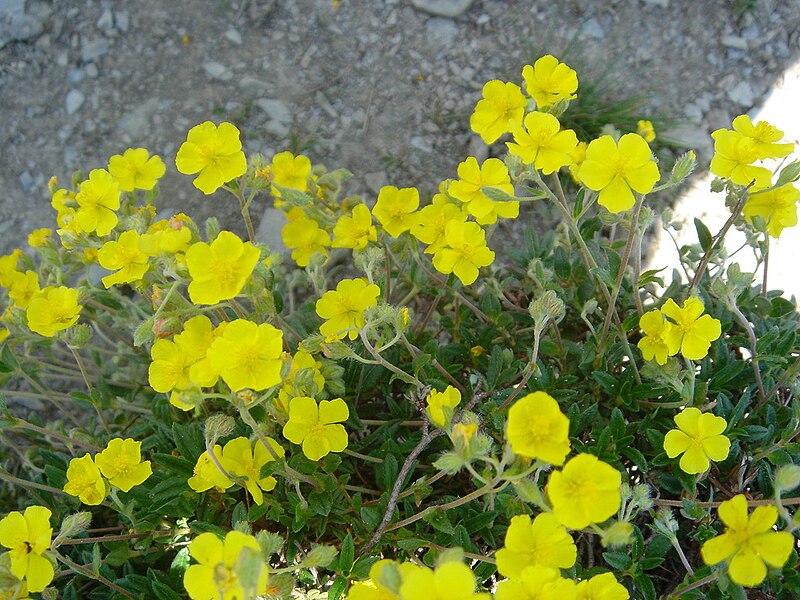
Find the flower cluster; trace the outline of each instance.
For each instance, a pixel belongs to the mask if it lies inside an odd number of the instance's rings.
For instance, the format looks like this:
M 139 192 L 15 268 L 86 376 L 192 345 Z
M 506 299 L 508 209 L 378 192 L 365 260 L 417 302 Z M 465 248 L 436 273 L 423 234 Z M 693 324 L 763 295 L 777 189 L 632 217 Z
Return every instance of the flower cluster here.
M 108 442 L 107 447 L 93 457 L 89 452 L 78 458 L 72 458 L 66 472 L 67 482 L 62 490 L 69 495 L 78 497 L 81 502 L 87 505 L 98 505 L 106 498 L 110 485 L 126 493 L 135 486 L 140 485 L 152 475 L 151 461 L 141 461 L 141 442 L 128 438 L 114 438 Z
M 646 360 L 653 360 L 662 365 L 666 364 L 667 358 L 680 352 L 687 360 L 700 360 L 708 354 L 711 343 L 721 336 L 721 325 L 720 321 L 704 313 L 705 307 L 700 299 L 691 296 L 680 307 L 670 297 L 660 310 L 652 310 L 642 315 L 639 325 L 645 335 L 638 341 L 638 346 Z
M 263 492 L 269 492 L 275 488 L 277 481 L 272 475 L 262 476 L 262 469 L 269 463 L 275 462 L 284 456 L 285 450 L 273 438 L 265 437 L 252 443 L 248 438 L 240 436 L 229 441 L 222 447 L 216 445 L 212 448 L 213 459 L 206 450 L 198 457 L 192 476 L 188 480 L 189 486 L 196 492 L 204 492 L 212 488 L 219 490 L 227 490 L 237 483 L 247 490 L 257 505 L 261 505 L 264 501 Z

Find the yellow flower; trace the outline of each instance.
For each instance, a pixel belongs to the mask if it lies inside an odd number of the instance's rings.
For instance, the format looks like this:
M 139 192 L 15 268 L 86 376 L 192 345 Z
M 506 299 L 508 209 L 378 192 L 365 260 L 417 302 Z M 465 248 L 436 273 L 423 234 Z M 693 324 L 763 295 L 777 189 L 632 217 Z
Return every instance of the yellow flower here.
M 51 511 L 45 507 L 34 505 L 26 508 L 24 514 L 14 510 L 0 521 L 0 545 L 9 549 L 7 554 L 10 560 L 10 572 L 19 580 L 26 579 L 28 592 L 42 592 L 54 578 L 54 570 L 49 551 L 53 531 L 50 523 Z
M 27 308 L 27 317 L 28 327 L 33 331 L 45 337 L 53 337 L 56 332 L 69 328 L 78 320 L 82 307 L 78 302 L 78 290 L 62 286 L 57 287 L 47 287 L 33 297 L 30 301 Z
M 747 501 L 744 495 L 740 494 L 729 500 L 721 503 L 718 510 L 719 517 L 726 526 L 724 533 L 705 542 L 701 549 L 702 558 L 708 566 L 727 561 L 730 579 L 738 585 L 753 587 L 759 585 L 767 576 L 767 565 L 776 568 L 782 567 L 790 557 L 795 540 L 790 532 L 772 530 L 779 516 L 775 506 L 760 506 L 755 508 L 752 514 L 748 515 Z
M 320 332 L 327 337 L 341 339 L 346 336 L 353 340 L 358 337 L 358 330 L 365 325 L 364 313 L 366 309 L 377 305 L 377 297 L 381 294 L 380 289 L 377 285 L 368 283 L 364 278 L 342 280 L 337 286 L 336 290 L 331 290 L 324 293 L 315 306 L 317 315 L 326 321 L 320 326 Z
M 272 182 L 282 187 L 294 189 L 300 191 L 308 191 L 308 181 L 311 175 L 312 166 L 309 158 L 303 155 L 294 156 L 291 152 L 286 151 L 274 155 L 269 167 L 273 177 Z M 273 195 L 280 197 L 280 191 L 273 188 Z
M 197 459 L 193 472 L 193 476 L 188 479 L 188 484 L 195 492 L 203 492 L 213 487 L 219 490 L 226 490 L 232 486 L 233 482 L 225 476 L 209 455 L 208 451 L 204 451 Z M 218 445 L 214 445 L 213 450 L 214 456 L 221 465 L 223 461 L 223 451 L 222 447 Z
M 506 435 L 513 452 L 526 458 L 539 459 L 557 466 L 561 466 L 570 450 L 568 434 L 570 420 L 562 413 L 556 400 L 544 392 L 538 391 L 526 395 L 515 402 L 509 410 Z
M 548 495 L 553 506 L 553 514 L 565 526 L 572 529 L 581 529 L 592 523 L 601 523 L 613 515 L 621 505 L 620 488 L 622 480 L 619 471 L 591 454 L 582 453 L 569 460 L 561 470 L 551 473 L 546 489 Z
M 213 304 L 236 297 L 240 293 L 260 258 L 260 250 L 249 242 L 244 242 L 232 232 L 222 231 L 211 244 L 200 242 L 193 244 L 186 253 L 186 263 L 191 279 L 188 290 L 191 301 L 196 304 Z
M 645 335 L 637 344 L 645 360 L 655 360 L 660 365 L 666 364 L 667 357 L 675 355 L 680 349 L 680 338 L 675 335 L 675 325 L 665 319 L 660 310 L 651 310 L 640 317 L 639 326 Z
M 459 390 L 449 385 L 448 385 L 444 392 L 440 392 L 437 390 L 432 390 L 426 398 L 428 415 L 433 423 L 438 426 L 443 428 L 448 426 L 453 414 L 453 409 L 461 402 L 461 394 Z
M 352 208 L 351 216 L 344 215 L 340 217 L 334 227 L 333 232 L 334 236 L 332 244 L 333 248 L 350 248 L 359 250 L 363 250 L 369 242 L 377 240 L 377 231 L 375 227 L 372 223 L 372 217 L 368 207 L 364 204 L 359 204 Z
M 141 461 L 141 442 L 128 438 L 114 438 L 108 442 L 107 447 L 95 456 L 95 463 L 104 477 L 108 479 L 109 483 L 124 492 L 128 492 L 131 488 L 144 482 L 152 473 L 150 461 Z
M 489 599 L 488 595 L 475 592 L 476 583 L 474 575 L 470 568 L 460 562 L 447 562 L 440 565 L 434 570 L 422 568 L 409 572 L 404 578 L 400 588 L 400 597 L 404 600 L 478 600 Z
M 261 549 L 255 537 L 238 531 L 234 530 L 227 533 L 223 542 L 215 534 L 208 532 L 201 534 L 191 541 L 188 547 L 190 555 L 198 562 L 189 566 L 183 577 L 184 587 L 192 600 L 248 600 L 266 593 L 268 577 L 268 568 L 261 557 Z
M 743 213 L 747 221 L 751 223 L 756 216 L 762 217 L 767 222 L 767 231 L 770 236 L 778 238 L 784 228 L 793 227 L 798 223 L 797 208 L 797 202 L 800 197 L 800 191 L 791 184 L 787 184 L 776 189 L 750 196 L 743 207 Z
M 102 278 L 103 285 L 107 288 L 117 284 L 130 283 L 141 280 L 149 268 L 148 257 L 139 247 L 140 235 L 133 230 L 123 232 L 116 241 L 112 240 L 105 243 L 99 248 L 97 256 L 100 264 L 103 268 L 117 271 Z
M 480 224 L 490 224 L 495 222 L 498 216 L 505 218 L 516 218 L 519 213 L 519 201 L 493 201 L 483 192 L 482 188 L 487 187 L 495 188 L 511 196 L 514 196 L 514 188 L 511 183 L 508 171 L 504 163 L 496 158 L 490 158 L 484 161 L 483 165 L 479 166 L 476 158 L 469 157 L 459 165 L 457 171 L 460 179 L 450 183 L 447 189 L 448 194 L 464 203 L 469 214 L 473 215 Z
M 88 452 L 83 457 L 71 459 L 66 472 L 67 482 L 62 490 L 66 493 L 78 497 L 81 502 L 87 505 L 100 505 L 108 493 L 108 484 L 103 478 L 99 469 Z
M 690 360 L 699 360 L 707 355 L 711 342 L 719 338 L 721 334 L 721 322 L 709 315 L 703 315 L 704 307 L 702 301 L 697 298 L 691 297 L 685 301 L 683 307 L 679 307 L 670 297 L 661 309 L 662 313 L 673 321 L 677 325 L 667 336 L 667 342 L 671 347 L 680 339 L 680 350 L 684 357 Z
M 637 123 L 637 131 L 636 133 L 644 138 L 646 142 L 650 143 L 656 139 L 656 134 L 652 122 L 648 120 L 639 120 Z
M 722 417 L 707 413 L 702 413 L 699 409 L 692 407 L 687 407 L 673 418 L 679 429 L 672 429 L 666 434 L 663 445 L 669 458 L 674 458 L 683 453 L 679 465 L 684 472 L 691 474 L 697 474 L 702 473 L 709 469 L 709 459 L 717 462 L 725 460 L 729 454 L 730 446 L 730 440 L 722 434 L 727 426 L 726 420 Z
M 257 505 L 263 504 L 263 491 L 270 491 L 275 488 L 277 482 L 273 476 L 261 477 L 261 471 L 263 466 L 275 460 L 271 452 L 258 439 L 252 446 L 247 437 L 238 437 L 226 443 L 222 455 L 222 463 L 230 475 L 246 478 L 244 485 Z M 268 437 L 266 439 L 278 457 L 283 457 L 285 453 L 284 449 L 272 438 Z
M 576 589 L 576 600 L 629 600 L 629 592 L 624 586 L 617 581 L 613 573 L 603 573 L 594 576 L 587 580 L 584 580 L 578 583 Z
M 108 171 L 117 181 L 122 191 L 130 192 L 135 189 L 152 190 L 157 182 L 166 172 L 165 164 L 159 156 L 155 155 L 151 157 L 145 148 L 126 149 L 123 154 L 111 156 L 109 160 Z
M 630 133 L 622 136 L 618 143 L 608 134 L 590 142 L 586 151 L 586 157 L 578 172 L 578 178 L 587 188 L 599 192 L 598 203 L 614 214 L 630 209 L 635 203 L 633 192 L 645 194 L 651 191 L 660 177 L 658 167 L 652 159 L 652 153 L 646 141 L 637 134 Z
M 795 145 L 791 143 L 777 143 L 784 137 L 784 132 L 771 125 L 766 121 L 759 121 L 754 126 L 749 116 L 745 114 L 737 116 L 732 123 L 734 130 L 744 136 L 754 141 L 753 149 L 759 159 L 782 158 L 788 156 L 792 151 Z
M 80 183 L 78 192 L 75 197 L 78 207 L 74 215 L 73 223 L 79 231 L 87 233 L 95 232 L 100 237 L 107 236 L 119 221 L 115 212 L 120 206 L 120 191 L 118 182 L 106 171 L 102 169 L 93 169 L 89 175 L 89 179 Z
M 52 235 L 52 230 L 48 228 L 41 228 L 33 230 L 29 233 L 27 238 L 28 244 L 32 247 L 37 247 L 44 246 Z
M 212 344 L 207 353 L 209 359 L 219 372 L 222 379 L 234 392 L 247 388 L 258 392 L 281 383 L 282 352 L 283 346 L 283 332 L 270 324 L 264 323 L 260 325 L 244 319 L 237 319 L 228 323 L 221 335 Z
M 291 399 L 289 409 L 289 419 L 283 429 L 283 436 L 291 442 L 297 444 L 302 444 L 302 450 L 306 457 L 313 461 L 317 461 L 331 452 L 341 452 L 347 447 L 348 441 L 347 432 L 341 423 L 347 420 L 349 413 L 346 403 L 340 398 L 329 401 L 321 401 L 318 406 L 314 398 L 300 396 Z
M 486 83 L 483 87 L 481 100 L 477 103 L 474 111 L 470 118 L 470 126 L 475 133 L 479 134 L 485 143 L 492 144 L 502 135 L 510 131 L 513 126 L 521 123 L 527 101 L 518 85 L 497 80 L 493 80 Z
M 469 285 L 475 282 L 479 273 L 479 268 L 490 265 L 494 260 L 495 254 L 486 246 L 485 233 L 478 223 L 472 222 L 451 221 L 447 225 L 445 231 L 445 245 L 439 248 L 433 258 L 433 265 L 439 272 L 445 274 L 454 273 L 464 285 Z
M 354 583 L 348 592 L 346 600 L 400 600 L 399 588 L 409 573 L 415 571 L 419 568 L 410 563 L 399 563 L 388 559 L 381 559 L 370 568 L 368 581 Z
M 541 170 L 543 174 L 550 174 L 571 163 L 571 153 L 576 149 L 578 142 L 576 135 L 572 129 L 561 130 L 561 126 L 557 118 L 551 114 L 535 111 L 526 115 L 524 122 L 524 127 L 518 126 L 512 130 L 515 143 L 508 142 L 509 153 L 520 157 L 524 164 L 532 164 L 537 170 Z
M 526 92 L 535 100 L 538 109 L 544 109 L 561 100 L 571 100 L 577 97 L 575 93 L 578 87 L 578 78 L 576 72 L 565 64 L 561 63 L 553 55 L 547 55 L 538 59 L 533 66 L 527 65 L 523 68 L 522 75 L 525 81 Z
M 326 248 L 332 244 L 328 232 L 320 228 L 318 223 L 308 217 L 302 208 L 295 207 L 286 212 L 288 221 L 281 230 L 281 236 L 285 245 L 292 250 L 291 257 L 301 267 L 306 267 L 313 255 L 318 253 L 327 256 L 328 252 Z
M 734 184 L 747 186 L 753 183 L 756 189 L 769 186 L 771 179 L 771 172 L 768 168 L 751 165 L 760 158 L 757 142 L 751 138 L 745 136 L 738 132 L 725 129 L 719 129 L 711 133 L 714 143 L 714 153 L 710 165 L 710 171 L 715 175 L 722 178 L 729 178 Z
M 576 183 L 581 183 L 577 176 L 581 166 L 586 158 L 587 142 L 579 141 L 576 147 L 570 154 L 570 163 L 568 166 L 569 171 L 572 178 Z
M 575 600 L 576 594 L 576 587 L 574 581 L 561 577 L 559 569 L 541 566 L 531 566 L 524 569 L 517 578 L 501 581 L 498 585 L 495 595 L 495 600 Z
M 289 374 L 284 380 L 277 399 L 274 401 L 284 412 L 288 413 L 290 399 L 299 396 L 314 396 L 323 391 L 325 380 L 320 369 L 322 365 L 309 353 L 303 350 L 298 350 L 293 357 Z
M 410 233 L 420 241 L 428 246 L 424 252 L 429 254 L 433 254 L 445 245 L 445 232 L 447 223 L 453 220 L 462 222 L 466 220 L 467 214 L 462 208 L 451 202 L 447 195 L 441 192 L 434 195 L 431 204 L 422 208 L 419 213 L 420 219 L 411 229 Z
M 518 578 L 526 567 L 537 566 L 568 569 L 576 563 L 577 549 L 572 538 L 563 525 L 550 513 L 541 513 L 532 521 L 528 515 L 519 515 L 512 518 L 505 536 L 505 546 L 496 552 L 497 568 L 502 575 L 509 578 Z
M 180 173 L 188 175 L 199 174 L 192 183 L 206 195 L 211 194 L 224 184 L 244 174 L 247 169 L 246 160 L 239 137 L 240 132 L 233 124 L 224 122 L 217 126 L 212 121 L 207 121 L 190 129 L 187 136 L 187 141 L 182 144 L 176 156 L 176 167 Z
M 23 309 L 27 309 L 32 298 L 41 291 L 39 284 L 37 273 L 29 270 L 24 273 L 16 272 L 12 273 L 10 289 L 8 294 L 10 299 L 14 300 L 14 305 Z
M 175 336 L 175 341 L 184 351 L 192 362 L 189 368 L 189 380 L 198 387 L 213 387 L 219 379 L 219 365 L 213 362 L 208 355 L 208 351 L 215 340 L 221 337 L 228 323 L 224 322 L 214 328 L 209 320 L 200 314 L 186 322 L 183 332 Z M 200 317 L 204 318 L 207 322 L 201 321 Z
M 11 284 L 11 278 L 13 274 L 17 272 L 17 265 L 19 259 L 23 254 L 21 249 L 15 249 L 9 254 L 0 256 L 0 286 L 8 288 Z
M 168 220 L 160 220 L 150 225 L 145 234 L 140 235 L 139 246 L 140 250 L 149 256 L 172 255 L 186 252 L 192 239 L 192 232 L 189 226 L 191 220 L 184 215 L 180 214 Z
M 415 188 L 398 188 L 394 186 L 383 186 L 380 191 L 375 205 L 372 212 L 386 232 L 392 237 L 397 237 L 417 223 L 419 219 L 419 213 L 415 213 L 419 205 L 419 191 Z
M 191 362 L 187 355 L 175 342 L 165 339 L 157 339 L 151 350 L 152 361 L 148 370 L 148 380 L 151 386 L 156 392 L 165 393 L 175 388 L 186 388 L 190 383 L 188 370 Z
M 4 327 L 0 327 L 0 343 L 4 342 L 9 336 L 10 335 L 10 331 L 8 328 Z

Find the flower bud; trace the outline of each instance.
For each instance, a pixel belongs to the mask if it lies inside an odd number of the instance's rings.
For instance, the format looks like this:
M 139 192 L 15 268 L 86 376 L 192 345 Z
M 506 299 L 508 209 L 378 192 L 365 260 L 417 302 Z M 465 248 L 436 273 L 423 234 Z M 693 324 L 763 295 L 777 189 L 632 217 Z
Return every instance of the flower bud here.
M 552 320 L 557 324 L 565 317 L 565 307 L 563 301 L 551 290 L 547 290 L 543 295 L 531 303 L 528 310 L 536 325 L 540 332 L 544 330 L 548 323 Z
M 615 522 L 602 533 L 601 542 L 604 547 L 612 547 L 625 546 L 630 543 L 633 531 L 633 526 L 627 522 Z
M 687 178 L 693 171 L 696 165 L 696 156 L 695 152 L 690 150 L 679 157 L 673 167 L 670 177 L 670 184 L 676 184 Z
M 72 538 L 85 532 L 91 524 L 92 516 L 90 512 L 80 512 L 65 517 L 61 525 L 60 530 L 53 543 L 53 547 L 58 547 L 61 541 L 67 539 Z
M 228 435 L 234 431 L 236 424 L 235 420 L 230 416 L 222 414 L 215 414 L 208 418 L 205 423 L 205 433 L 206 445 L 212 448 L 218 439 Z
M 775 474 L 775 489 L 779 492 L 788 492 L 800 486 L 800 465 L 791 464 L 787 464 L 780 467 Z

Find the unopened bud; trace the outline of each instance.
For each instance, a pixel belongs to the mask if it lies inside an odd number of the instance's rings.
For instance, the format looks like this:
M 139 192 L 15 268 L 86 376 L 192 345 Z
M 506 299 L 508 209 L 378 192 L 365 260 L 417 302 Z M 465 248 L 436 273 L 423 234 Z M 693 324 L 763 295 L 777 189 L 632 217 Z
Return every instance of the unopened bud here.
M 544 329 L 551 320 L 558 324 L 565 316 L 565 307 L 563 301 L 551 290 L 547 290 L 542 296 L 532 302 L 529 307 L 529 312 L 540 331 Z
M 696 165 L 696 156 L 695 152 L 690 150 L 679 157 L 673 167 L 670 177 L 670 183 L 676 184 L 687 178 L 693 171 Z
M 627 522 L 616 522 L 604 531 L 600 541 L 604 547 L 612 547 L 625 546 L 630 543 L 633 531 L 633 528 L 631 524 Z
M 92 517 L 91 513 L 87 512 L 81 512 L 66 516 L 62 522 L 60 530 L 53 543 L 53 547 L 58 547 L 62 541 L 76 536 L 81 534 L 87 530 L 91 523 Z
M 782 492 L 788 492 L 800 486 L 800 465 L 791 464 L 787 464 L 780 467 L 775 474 L 775 480 L 774 484 L 777 491 Z
M 230 416 L 222 414 L 215 414 L 208 418 L 205 423 L 205 438 L 208 446 L 212 447 L 219 438 L 226 436 L 234 431 L 236 424 L 235 420 Z

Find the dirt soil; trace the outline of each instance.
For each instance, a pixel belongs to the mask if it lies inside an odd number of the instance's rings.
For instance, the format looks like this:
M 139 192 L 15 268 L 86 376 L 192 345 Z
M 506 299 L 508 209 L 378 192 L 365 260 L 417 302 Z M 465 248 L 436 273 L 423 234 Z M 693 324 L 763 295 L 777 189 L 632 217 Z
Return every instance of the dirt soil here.
M 381 185 L 419 185 L 424 195 L 432 193 L 440 180 L 455 176 L 456 165 L 469 153 L 482 158 L 490 152 L 468 128 L 468 117 L 485 81 L 496 77 L 519 82 L 522 66 L 549 52 L 573 65 L 583 82 L 611 72 L 613 96 L 643 95 L 652 114 L 678 117 L 668 136 L 698 149 L 702 158 L 710 158 L 709 131 L 730 125 L 731 118 L 758 105 L 776 78 L 800 55 L 800 2 L 793 0 L 591 0 L 558 2 L 533 0 L 141 0 L 130 2 L 84 0 L 0 0 L 0 252 L 24 243 L 24 233 L 52 222 L 46 183 L 53 174 L 67 184 L 74 170 L 105 167 L 109 156 L 140 145 L 164 157 L 169 166 L 159 201 L 160 208 L 185 211 L 197 218 L 219 215 L 224 225 L 242 230 L 236 206 L 227 196 L 205 197 L 174 169 L 174 155 L 189 128 L 205 119 L 234 121 L 242 131 L 246 151 L 271 155 L 290 148 L 330 167 L 346 167 L 357 175 L 349 188 L 372 201 Z M 272 216 L 262 229 L 266 240 L 275 237 Z M 254 213 L 257 220 L 268 204 L 262 198 Z

